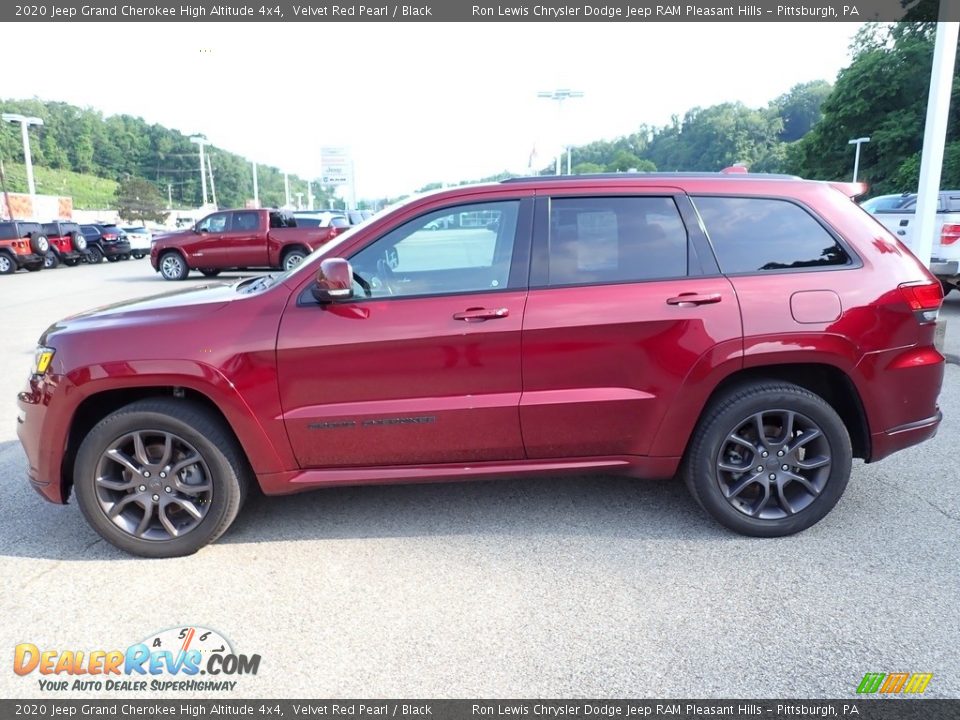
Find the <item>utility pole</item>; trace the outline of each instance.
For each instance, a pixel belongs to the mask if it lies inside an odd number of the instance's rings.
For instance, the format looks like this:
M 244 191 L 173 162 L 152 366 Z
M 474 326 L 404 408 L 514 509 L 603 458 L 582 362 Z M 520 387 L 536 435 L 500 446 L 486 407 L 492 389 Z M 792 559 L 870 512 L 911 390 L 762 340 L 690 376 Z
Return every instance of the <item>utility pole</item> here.
M 567 88 L 559 88 L 552 91 L 542 91 L 537 93 L 538 98 L 548 99 L 556 101 L 558 105 L 558 124 L 562 133 L 566 134 L 561 122 L 563 104 L 565 100 L 572 98 L 581 98 L 585 94 L 581 91 L 571 90 Z M 571 146 L 565 141 L 561 144 L 566 148 L 567 154 L 567 175 L 571 174 Z M 556 158 L 556 175 L 561 175 L 561 165 L 563 152 L 561 151 Z
M 168 209 L 172 209 L 172 184 L 168 183 L 167 185 L 168 193 Z
M 912 252 L 929 268 L 930 264 L 936 228 L 936 213 L 938 204 L 946 135 L 948 122 L 956 52 L 960 33 L 960 22 L 946 22 L 947 11 L 951 4 L 948 0 L 943 0 L 940 5 L 940 20 L 937 25 L 933 63 L 929 88 L 926 118 L 922 152 Z
M 15 113 L 3 113 L 1 117 L 3 121 L 20 124 L 27 180 L 28 191 L 31 196 L 31 204 L 35 199 L 36 191 L 33 172 L 32 159 L 30 148 L 28 128 L 31 126 L 41 126 L 44 124 L 42 119 L 38 117 L 30 117 Z
M 307 193 L 308 205 L 307 209 L 312 211 L 314 208 L 314 197 L 312 191 L 312 182 L 309 180 L 307 180 Z
M 259 201 L 258 180 L 258 176 L 257 165 L 256 161 L 252 161 L 253 181 L 253 198 L 255 207 L 259 208 L 260 204 Z
M 190 137 L 190 141 L 198 145 L 199 146 L 200 168 L 200 172 L 202 188 L 202 202 L 203 206 L 207 206 L 206 166 L 205 168 L 204 150 L 204 146 L 207 142 L 206 136 L 201 135 Z
M 285 203 L 285 207 L 289 207 L 291 203 L 290 187 L 289 182 L 289 177 L 287 172 L 284 172 Z
M 855 155 L 855 160 L 852 181 L 855 182 L 857 181 L 860 157 L 861 145 L 865 143 L 870 142 L 871 138 L 869 137 L 860 137 L 848 141 L 848 144 L 856 146 Z
M 214 205 L 218 207 L 218 204 L 215 189 L 214 178 L 212 164 L 212 158 L 208 154 L 207 158 L 207 162 L 209 173 L 211 189 L 212 200 Z

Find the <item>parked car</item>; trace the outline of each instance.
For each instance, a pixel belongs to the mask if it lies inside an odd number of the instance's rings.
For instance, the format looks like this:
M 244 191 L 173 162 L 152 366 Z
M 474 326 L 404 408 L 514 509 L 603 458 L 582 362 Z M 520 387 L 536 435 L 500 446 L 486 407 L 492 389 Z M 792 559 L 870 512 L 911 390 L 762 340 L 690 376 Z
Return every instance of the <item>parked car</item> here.
M 793 534 L 821 521 L 843 495 L 855 456 L 873 463 L 934 436 L 942 418 L 937 402 L 945 361 L 934 343 L 941 285 L 913 255 L 849 199 L 860 187 L 761 174 L 644 174 L 542 177 L 444 190 L 406 203 L 342 235 L 287 272 L 131 302 L 61 320 L 41 335 L 33 372 L 19 399 L 18 434 L 27 453 L 30 482 L 49 501 L 65 504 L 72 490 L 87 520 L 107 541 L 136 555 L 163 557 L 190 554 L 227 531 L 253 482 L 270 495 L 330 486 L 607 471 L 653 480 L 682 475 L 693 496 L 714 519 L 741 534 L 769 537 Z M 427 229 L 432 221 L 456 215 L 458 224 L 444 233 Z
M 62 263 L 71 267 L 86 261 L 89 254 L 87 247 L 87 242 L 78 223 L 72 222 L 54 221 L 41 225 L 48 239 L 49 247 L 44 259 L 44 268 L 53 268 Z
M 301 227 L 293 215 L 284 211 L 267 209 L 238 209 L 213 213 L 188 230 L 164 235 L 156 238 L 151 247 L 151 265 L 167 280 L 184 280 L 193 268 L 210 278 L 218 275 L 222 270 L 237 269 L 291 269 L 304 260 L 312 251 L 337 235 L 339 229 L 332 224 L 324 227 Z
M 945 293 L 960 288 L 960 190 L 939 191 L 930 267 L 931 272 L 940 279 Z M 901 201 L 896 206 L 882 205 L 871 211 L 879 222 L 902 241 L 911 250 L 915 250 L 917 239 L 914 234 L 917 200 L 917 194 L 907 194 L 900 196 Z
M 869 213 L 873 214 L 879 211 L 888 211 L 895 210 L 902 207 L 916 197 L 915 194 L 907 193 L 896 194 L 876 196 L 859 203 L 861 207 Z
M 125 233 L 116 224 L 91 224 L 89 225 L 81 225 L 81 231 L 86 239 L 89 252 L 88 262 L 95 264 L 102 262 L 104 258 L 111 262 L 115 262 L 121 259 L 129 259 L 131 252 L 131 247 Z
M 351 224 L 349 220 L 343 213 L 335 211 L 293 211 L 292 215 L 294 216 L 298 227 L 335 227 L 338 231 L 349 228 Z
M 132 226 L 130 227 L 124 227 L 123 230 L 130 244 L 132 256 L 137 259 L 141 259 L 149 254 L 152 238 L 152 234 L 145 226 Z
M 21 268 L 25 268 L 29 271 L 36 271 L 43 268 L 45 255 L 49 249 L 49 242 L 42 229 L 38 223 L 21 221 L 0 222 L 0 275 L 13 273 Z

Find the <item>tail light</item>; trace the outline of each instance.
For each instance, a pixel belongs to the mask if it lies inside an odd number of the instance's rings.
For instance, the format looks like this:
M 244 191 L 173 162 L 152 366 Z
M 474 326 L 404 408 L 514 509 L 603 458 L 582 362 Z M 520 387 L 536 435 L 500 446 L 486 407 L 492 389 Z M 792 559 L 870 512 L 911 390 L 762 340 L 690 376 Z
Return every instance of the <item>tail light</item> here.
M 922 323 L 929 323 L 937 320 L 943 297 L 942 287 L 938 280 L 932 282 L 910 283 L 900 284 L 899 289 L 901 294 L 907 304 L 914 313 L 918 321 Z
M 107 233 L 103 233 L 102 236 L 103 240 L 107 241 L 111 241 L 116 240 L 118 236 L 114 234 Z
M 335 226 L 331 226 L 330 231 L 328 237 L 328 239 L 332 239 L 334 238 L 339 234 L 340 230 Z
M 942 228 L 940 241 L 942 245 L 951 245 L 959 241 L 960 241 L 960 224 L 944 224 Z

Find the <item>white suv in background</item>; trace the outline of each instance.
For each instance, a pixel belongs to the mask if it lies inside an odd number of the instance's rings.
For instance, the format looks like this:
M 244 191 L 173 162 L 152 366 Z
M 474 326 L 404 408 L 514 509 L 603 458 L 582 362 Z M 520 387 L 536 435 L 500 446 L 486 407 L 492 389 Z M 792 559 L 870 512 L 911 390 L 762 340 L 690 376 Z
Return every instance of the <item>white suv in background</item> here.
M 152 234 L 145 226 L 132 226 L 123 228 L 131 247 L 131 254 L 134 258 L 139 259 L 149 255 L 152 238 Z

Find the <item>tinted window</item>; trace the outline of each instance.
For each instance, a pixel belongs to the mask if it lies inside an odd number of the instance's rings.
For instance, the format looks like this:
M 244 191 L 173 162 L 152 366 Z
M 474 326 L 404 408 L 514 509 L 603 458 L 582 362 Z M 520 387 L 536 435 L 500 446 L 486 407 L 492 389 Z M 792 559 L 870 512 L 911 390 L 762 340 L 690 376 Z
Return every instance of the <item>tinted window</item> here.
M 309 227 L 313 228 L 322 226 L 323 221 L 319 217 L 297 216 L 296 221 L 298 227 Z
M 357 296 L 379 297 L 446 294 L 502 289 L 507 287 L 516 232 L 519 201 L 500 202 L 464 205 L 427 214 L 408 222 L 379 239 L 350 258 L 355 275 L 360 279 L 354 289 Z
M 687 272 L 687 234 L 674 200 L 668 197 L 616 197 L 612 198 L 564 198 L 551 200 L 548 282 L 551 286 L 611 282 L 627 282 L 685 276 Z
M 694 201 L 713 245 L 722 273 L 735 273 L 843 265 L 850 263 L 850 259 L 846 252 L 822 226 L 804 209 L 788 201 L 758 198 L 712 197 L 695 197 Z
M 60 231 L 59 226 L 55 223 L 46 223 L 42 225 L 43 231 L 46 235 L 51 236 L 60 236 Z
M 259 214 L 256 212 L 237 212 L 233 214 L 233 230 L 241 232 L 256 231 L 259 225 Z
M 330 225 L 336 228 L 346 228 L 350 226 L 349 221 L 345 217 L 339 216 L 335 216 L 330 221 Z

